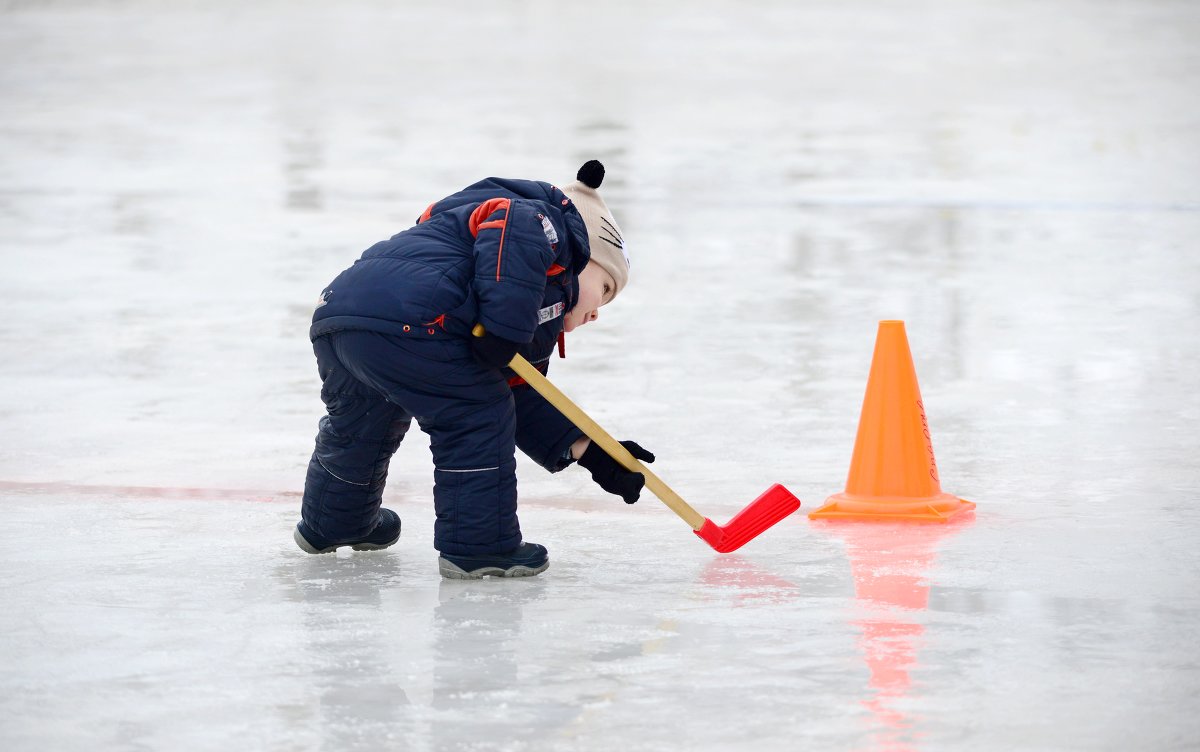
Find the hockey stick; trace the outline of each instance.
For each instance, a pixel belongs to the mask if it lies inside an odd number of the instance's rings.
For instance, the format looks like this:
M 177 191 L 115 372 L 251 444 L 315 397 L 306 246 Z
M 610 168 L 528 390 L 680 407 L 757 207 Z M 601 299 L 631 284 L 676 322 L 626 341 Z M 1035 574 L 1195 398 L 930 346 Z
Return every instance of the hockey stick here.
M 508 366 L 613 458 L 630 471 L 643 474 L 646 479 L 646 487 L 693 529 L 694 533 L 718 552 L 727 553 L 736 550 L 799 508 L 801 502 L 781 484 L 774 484 L 722 527 L 701 515 L 652 472 L 634 457 L 615 439 L 585 413 L 524 358 L 519 354 L 514 356 Z M 478 323 L 472 331 L 479 338 L 484 335 L 484 327 Z

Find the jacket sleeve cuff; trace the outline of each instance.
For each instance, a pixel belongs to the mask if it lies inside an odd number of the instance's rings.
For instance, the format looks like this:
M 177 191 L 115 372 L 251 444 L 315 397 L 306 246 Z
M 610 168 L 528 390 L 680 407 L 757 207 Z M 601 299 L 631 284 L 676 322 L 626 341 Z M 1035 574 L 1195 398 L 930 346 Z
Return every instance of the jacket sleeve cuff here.
M 563 455 L 574 442 L 584 435 L 582 431 L 533 389 L 525 384 L 513 388 L 517 420 L 516 443 L 521 451 L 551 472 L 558 472 L 572 463 Z
M 576 427 L 572 426 L 572 430 L 568 431 L 559 441 L 553 444 L 549 459 L 554 459 L 553 463 L 547 462 L 544 466 L 552 473 L 558 472 L 575 463 L 576 459 L 570 457 L 570 448 L 578 439 L 583 437 L 584 433 Z

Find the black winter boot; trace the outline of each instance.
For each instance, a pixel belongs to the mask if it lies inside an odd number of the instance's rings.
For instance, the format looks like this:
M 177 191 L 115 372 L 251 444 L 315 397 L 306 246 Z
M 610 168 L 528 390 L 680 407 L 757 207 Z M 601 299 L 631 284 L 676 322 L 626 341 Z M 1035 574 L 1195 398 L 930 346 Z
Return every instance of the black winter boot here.
M 481 579 L 486 576 L 507 577 L 523 577 L 536 575 L 547 569 L 549 565 L 547 548 L 538 544 L 523 543 L 518 548 L 507 553 L 475 555 L 459 555 L 441 554 L 438 560 L 440 573 L 444 578 L 455 579 Z
M 293 537 L 299 548 L 311 554 L 320 554 L 334 552 L 338 547 L 350 545 L 354 550 L 363 551 L 385 549 L 398 541 L 401 531 L 401 520 L 395 512 L 386 508 L 381 508 L 379 521 L 371 533 L 362 539 L 351 541 L 331 541 L 323 538 L 305 524 L 303 520 L 296 526 Z

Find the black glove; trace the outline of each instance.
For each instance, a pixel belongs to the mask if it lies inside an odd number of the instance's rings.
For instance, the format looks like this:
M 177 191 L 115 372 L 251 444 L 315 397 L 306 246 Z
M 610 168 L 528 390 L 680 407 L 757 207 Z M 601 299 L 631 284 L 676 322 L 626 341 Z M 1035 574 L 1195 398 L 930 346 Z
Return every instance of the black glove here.
M 579 465 L 589 470 L 594 481 L 608 492 L 621 496 L 628 505 L 636 502 L 645 483 L 645 478 L 643 474 L 629 471 L 605 452 L 597 443 L 592 441 L 578 460 Z M 644 449 L 635 442 L 629 440 L 620 442 L 635 458 L 644 462 L 654 462 L 655 455 Z
M 498 368 L 506 367 L 516 354 L 520 347 L 519 343 L 513 342 L 486 332 L 483 337 L 472 337 L 471 342 L 472 353 L 477 360 L 487 366 Z

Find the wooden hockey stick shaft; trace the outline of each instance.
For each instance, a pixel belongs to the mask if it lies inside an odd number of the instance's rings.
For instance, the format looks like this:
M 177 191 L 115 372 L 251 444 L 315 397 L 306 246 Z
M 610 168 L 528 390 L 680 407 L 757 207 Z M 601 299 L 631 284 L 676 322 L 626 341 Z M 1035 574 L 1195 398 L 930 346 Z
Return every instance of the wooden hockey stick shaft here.
M 630 471 L 643 474 L 646 479 L 646 486 L 667 506 L 695 530 L 700 530 L 707 520 L 695 510 L 656 475 L 637 459 L 622 445 L 555 386 L 520 354 L 514 356 L 508 366 L 613 458 Z M 477 324 L 472 332 L 477 336 L 483 336 L 484 326 Z

